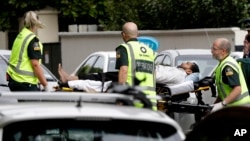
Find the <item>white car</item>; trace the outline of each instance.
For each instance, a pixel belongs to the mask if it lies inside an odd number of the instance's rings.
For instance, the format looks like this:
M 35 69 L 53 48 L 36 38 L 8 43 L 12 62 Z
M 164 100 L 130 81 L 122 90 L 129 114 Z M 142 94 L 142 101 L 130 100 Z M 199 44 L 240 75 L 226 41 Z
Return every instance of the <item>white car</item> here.
M 20 92 L 12 93 L 1 93 L 0 98 L 0 141 L 7 141 L 11 140 L 20 141 L 26 140 L 33 141 L 110 141 L 146 141 L 185 141 L 185 135 L 178 123 L 160 111 L 156 111 L 146 108 L 136 108 L 128 104 L 134 100 L 135 100 L 133 96 L 120 94 L 110 93 L 105 94 L 101 93 L 93 93 L 55 92 L 51 93 L 33 92 Z M 122 101 L 124 105 L 120 105 Z
M 100 52 L 95 52 L 91 54 L 83 60 L 80 64 L 74 71 L 72 74 L 73 75 L 82 75 L 91 73 L 106 72 L 112 72 L 117 71 L 115 68 L 116 56 L 116 52 L 114 51 L 98 51 Z
M 241 51 L 234 51 L 233 53 L 232 51 L 230 55 L 234 58 L 236 59 L 243 58 L 243 52 Z
M 0 50 L 0 66 L 1 64 L 0 73 L 0 85 L 1 91 L 10 91 L 8 85 L 8 83 L 6 79 L 6 74 L 8 63 L 9 58 L 11 54 L 11 51 L 9 50 Z M 42 64 L 43 65 L 41 65 L 45 76 L 48 82 L 49 88 L 52 91 L 54 91 L 54 87 L 58 86 L 58 81 L 59 81 L 55 75 L 51 72 Z M 43 89 L 42 87 L 41 85 L 41 89 Z

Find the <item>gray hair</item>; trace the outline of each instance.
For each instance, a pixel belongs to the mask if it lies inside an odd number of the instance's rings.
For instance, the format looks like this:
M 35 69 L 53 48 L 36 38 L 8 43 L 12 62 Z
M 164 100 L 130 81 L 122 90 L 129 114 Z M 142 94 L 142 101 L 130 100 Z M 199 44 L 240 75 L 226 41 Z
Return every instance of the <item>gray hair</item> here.
M 220 41 L 220 48 L 225 49 L 229 54 L 231 51 L 231 44 L 228 39 L 224 38 L 221 38 Z

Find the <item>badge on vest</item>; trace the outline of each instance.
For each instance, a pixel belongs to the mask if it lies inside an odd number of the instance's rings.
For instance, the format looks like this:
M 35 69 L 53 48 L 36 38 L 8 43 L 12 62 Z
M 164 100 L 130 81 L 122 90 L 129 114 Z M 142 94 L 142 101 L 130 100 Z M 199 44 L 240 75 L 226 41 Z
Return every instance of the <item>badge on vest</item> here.
M 116 58 L 120 58 L 120 52 L 116 52 Z
M 37 42 L 33 44 L 33 47 L 34 51 L 40 51 L 40 48 L 38 43 Z
M 230 76 L 234 74 L 233 71 L 231 67 L 227 67 L 226 70 L 226 76 Z

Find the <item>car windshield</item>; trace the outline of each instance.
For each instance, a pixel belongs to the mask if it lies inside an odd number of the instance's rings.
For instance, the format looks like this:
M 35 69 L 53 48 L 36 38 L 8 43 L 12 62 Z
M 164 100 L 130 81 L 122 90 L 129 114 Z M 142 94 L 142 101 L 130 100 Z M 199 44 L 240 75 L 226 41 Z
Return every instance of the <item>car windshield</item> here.
M 78 119 L 63 119 L 41 120 L 36 120 L 24 121 L 10 124 L 3 128 L 3 140 L 26 141 L 89 141 L 166 141 L 181 140 L 175 128 L 169 125 L 151 122 L 141 121 L 121 120 L 97 119 L 90 121 L 94 118 L 89 118 L 86 120 L 80 118 Z
M 180 55 L 182 56 L 177 56 L 175 62 L 176 66 L 180 65 L 182 62 L 189 61 L 193 61 L 197 62 L 198 67 L 199 66 L 201 77 L 202 78 L 206 76 L 210 76 L 209 75 L 215 66 L 217 65 L 218 61 L 211 56 L 213 55 Z

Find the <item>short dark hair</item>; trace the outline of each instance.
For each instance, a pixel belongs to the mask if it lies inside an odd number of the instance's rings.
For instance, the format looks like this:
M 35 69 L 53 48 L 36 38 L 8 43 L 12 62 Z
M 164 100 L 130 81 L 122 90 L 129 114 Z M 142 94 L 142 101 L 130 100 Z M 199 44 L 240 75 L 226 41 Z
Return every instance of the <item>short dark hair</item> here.
M 198 72 L 200 72 L 198 65 L 194 62 L 192 62 L 192 65 L 190 69 L 191 69 L 193 73 Z

